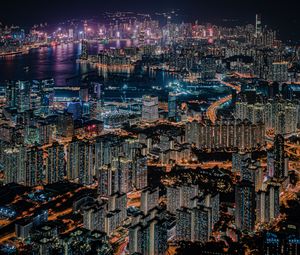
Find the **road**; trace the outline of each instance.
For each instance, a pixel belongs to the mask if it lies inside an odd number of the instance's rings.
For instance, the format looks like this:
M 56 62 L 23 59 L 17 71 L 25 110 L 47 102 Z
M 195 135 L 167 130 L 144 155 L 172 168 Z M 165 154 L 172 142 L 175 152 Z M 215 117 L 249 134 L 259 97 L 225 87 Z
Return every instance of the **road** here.
M 229 101 L 232 99 L 232 95 L 228 95 L 228 96 L 222 98 L 210 105 L 206 113 L 207 117 L 211 120 L 212 123 L 215 123 L 217 119 L 217 110 L 220 106 Z M 240 86 L 229 83 L 222 80 L 221 76 L 218 76 L 217 78 L 221 84 L 234 89 L 239 93 L 241 91 L 241 87 Z

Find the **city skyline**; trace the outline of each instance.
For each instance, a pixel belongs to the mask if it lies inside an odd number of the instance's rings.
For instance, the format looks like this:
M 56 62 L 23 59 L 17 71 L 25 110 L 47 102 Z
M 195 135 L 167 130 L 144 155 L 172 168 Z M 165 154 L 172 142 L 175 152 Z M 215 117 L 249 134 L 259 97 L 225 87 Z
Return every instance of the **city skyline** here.
M 297 38 L 296 12 L 289 1 L 282 5 L 269 1 L 174 1 L 114 1 L 102 3 L 91 1 L 31 1 L 18 4 L 14 1 L 3 5 L 0 28 L 0 254 L 15 255 L 70 255 L 74 254 L 97 255 L 298 255 L 300 247 L 300 44 Z M 9 20 L 16 21 L 16 25 L 9 24 Z M 43 22 L 33 25 L 41 18 Z
M 134 0 L 126 1 L 116 0 L 98 3 L 92 0 L 88 0 L 84 2 L 78 0 L 72 1 L 68 0 L 64 1 L 43 1 L 43 5 L 36 0 L 32 0 L 21 2 L 14 0 L 12 1 L 6 1 L 1 4 L 0 17 L 0 22 L 18 25 L 22 23 L 28 28 L 34 24 L 45 22 L 52 24 L 59 22 L 63 22 L 67 19 L 72 19 L 76 18 L 83 19 L 87 19 L 93 17 L 97 19 L 101 18 L 102 14 L 107 11 L 130 11 L 154 14 L 157 12 L 170 12 L 175 9 L 180 9 L 180 15 L 176 21 L 180 22 L 184 21 L 191 22 L 198 20 L 201 22 L 209 22 L 217 24 L 229 25 L 241 23 L 253 23 L 253 16 L 257 13 L 261 13 L 264 18 L 265 24 L 280 32 L 284 40 L 299 40 L 299 35 L 293 28 L 299 25 L 300 20 L 297 11 L 297 0 L 286 0 L 284 5 L 276 1 L 267 0 L 261 1 L 257 0 L 249 2 L 233 0 L 228 0 L 224 1 L 220 0 L 209 1 L 201 0 L 174 1 L 168 0 L 163 2 L 156 0 L 150 2 Z

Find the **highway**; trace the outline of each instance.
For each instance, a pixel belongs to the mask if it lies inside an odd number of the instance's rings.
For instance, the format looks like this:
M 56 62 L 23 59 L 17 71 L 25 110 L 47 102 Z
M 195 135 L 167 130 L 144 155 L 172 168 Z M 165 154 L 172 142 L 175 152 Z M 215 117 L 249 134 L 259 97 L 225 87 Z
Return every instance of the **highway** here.
M 222 98 L 215 102 L 211 104 L 207 110 L 206 114 L 209 119 L 210 119 L 212 123 L 215 123 L 217 119 L 217 110 L 220 106 L 229 101 L 232 99 L 232 95 L 228 95 L 228 96 Z M 241 91 L 241 87 L 237 85 L 236 85 L 226 82 L 223 81 L 220 75 L 217 78 L 221 84 L 234 89 L 239 93 Z

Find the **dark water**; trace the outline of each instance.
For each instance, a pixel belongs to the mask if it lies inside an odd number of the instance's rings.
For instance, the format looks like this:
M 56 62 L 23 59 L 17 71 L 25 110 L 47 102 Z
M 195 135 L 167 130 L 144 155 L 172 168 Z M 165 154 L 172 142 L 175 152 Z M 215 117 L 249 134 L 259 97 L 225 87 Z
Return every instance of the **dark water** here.
M 64 44 L 54 47 L 48 47 L 32 50 L 27 54 L 9 57 L 0 58 L 0 81 L 9 80 L 29 80 L 50 78 L 54 78 L 57 86 L 62 86 L 66 85 L 66 79 L 91 71 L 95 71 L 92 66 L 85 64 L 80 64 L 76 62 L 81 53 L 81 44 L 71 43 L 69 44 Z M 161 72 L 144 73 L 142 79 L 136 78 L 133 73 L 131 79 L 124 81 L 116 79 L 107 79 L 104 85 L 121 87 L 125 84 L 130 87 L 137 87 L 138 91 L 128 91 L 126 96 L 133 97 L 139 97 L 144 94 L 152 93 L 151 88 L 154 86 L 159 86 L 163 88 L 169 83 L 179 80 L 177 76 Z M 220 97 L 231 92 L 229 90 L 221 85 L 217 88 L 203 88 L 200 97 L 204 99 Z M 95 54 L 105 47 L 117 47 L 130 46 L 131 42 L 124 41 L 126 42 L 116 42 L 105 46 L 100 44 L 91 44 L 89 50 L 90 54 Z M 110 98 L 117 100 L 120 96 L 120 90 L 115 93 L 108 92 L 107 94 Z M 24 71 L 24 67 L 29 67 L 29 72 Z
M 76 63 L 76 59 L 80 55 L 81 49 L 80 44 L 66 44 L 55 47 L 51 47 L 31 50 L 28 54 L 2 58 L 0 60 L 0 80 L 28 80 L 50 78 L 55 78 L 56 85 L 65 85 L 65 79 L 87 71 L 82 69 L 80 65 Z M 23 68 L 29 66 L 29 71 L 25 72 Z
M 0 81 L 7 80 L 29 80 L 49 78 L 54 78 L 56 82 L 56 85 L 61 86 L 65 85 L 66 79 L 93 70 L 89 65 L 81 65 L 75 61 L 78 59 L 81 53 L 81 43 L 70 43 L 68 44 L 63 44 L 53 47 L 46 47 L 32 50 L 27 54 L 18 55 L 16 56 L 0 57 Z M 104 45 L 95 43 L 90 45 L 89 50 L 89 54 L 95 54 L 105 47 L 115 47 L 117 48 L 131 45 L 132 41 L 117 41 L 104 46 Z M 29 71 L 25 72 L 23 67 L 29 67 Z

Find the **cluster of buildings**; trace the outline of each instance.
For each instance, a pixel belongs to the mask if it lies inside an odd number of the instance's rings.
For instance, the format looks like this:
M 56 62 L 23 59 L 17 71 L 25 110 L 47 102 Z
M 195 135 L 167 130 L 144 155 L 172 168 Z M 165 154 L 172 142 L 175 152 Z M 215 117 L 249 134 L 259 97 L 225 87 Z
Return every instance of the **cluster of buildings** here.
M 0 87 L 0 177 L 2 189 L 15 183 L 29 190 L 39 186 L 51 188 L 57 184 L 78 184 L 78 190 L 57 195 L 62 201 L 55 204 L 59 208 L 81 190 L 87 191 L 84 196 L 72 200 L 73 207 L 64 208 L 67 213 L 60 215 L 53 210 L 45 210 L 20 220 L 10 207 L 1 207 L 1 217 L 15 226 L 15 235 L 22 244 L 30 243 L 33 254 L 89 254 L 94 253 L 107 255 L 123 246 L 122 253 L 150 255 L 166 255 L 169 242 L 207 242 L 220 237 L 216 228 L 217 223 L 223 224 L 221 206 L 228 208 L 227 216 L 233 216 L 232 228 L 225 233 L 228 238 L 234 232 L 234 242 L 238 233 L 254 233 L 256 229 L 273 222 L 280 216 L 280 194 L 287 186 L 290 167 L 285 150 L 285 135 L 297 134 L 300 122 L 299 105 L 296 94 L 284 83 L 298 80 L 297 70 L 291 69 L 290 62 L 299 61 L 299 52 L 294 54 L 292 59 L 276 36 L 275 32 L 262 26 L 261 17 L 256 15 L 256 25 L 240 26 L 230 28 L 186 23 L 174 24 L 167 16 L 167 24 L 162 27 L 147 16 L 142 22 L 132 17 L 132 13 L 121 13 L 117 15 L 107 14 L 107 18 L 115 20 L 105 26 L 73 23 L 58 29 L 53 36 L 59 40 L 81 40 L 82 51 L 80 61 L 89 61 L 99 67 L 118 72 L 122 67 L 133 69 L 137 60 L 144 69 L 177 72 L 180 79 L 189 81 L 188 87 L 192 90 L 200 84 L 213 87 L 217 85 L 230 87 L 225 114 L 213 121 L 209 114 L 205 118 L 202 109 L 188 116 L 188 101 L 199 103 L 201 91 L 196 95 L 184 89 L 180 90 L 155 87 L 161 94 L 152 95 L 147 92 L 137 99 L 126 100 L 127 85 L 104 88 L 104 78 L 86 79 L 81 86 L 56 87 L 53 79 L 34 81 L 9 81 Z M 221 158 L 232 157 L 231 171 L 215 170 L 224 178 L 216 191 L 187 181 L 171 182 L 180 177 L 162 179 L 170 172 L 183 169 L 211 175 L 218 152 Z M 104 49 L 96 55 L 89 55 L 89 42 L 101 40 L 103 44 L 112 39 L 128 39 L 136 41 L 139 46 Z M 122 102 L 105 102 L 103 91 L 120 89 L 123 94 Z M 21 29 L 0 30 L 0 43 L 8 32 L 17 40 L 25 40 Z M 231 72 L 239 85 L 232 85 L 220 78 L 220 73 Z M 235 190 L 232 201 L 227 201 L 226 176 Z M 266 155 L 266 166 L 252 154 L 259 152 L 263 156 L 263 149 Z M 271 247 L 273 243 L 278 243 L 276 237 L 267 236 L 265 244 Z M 213 155 L 208 163 L 195 153 Z M 42 205 L 35 201 L 35 206 L 47 207 L 47 200 Z M 216 162 L 223 167 L 230 162 Z M 62 230 L 61 222 L 69 228 Z M 207 98 L 206 103 L 218 100 Z M 275 144 L 267 148 L 267 142 Z
M 294 100 L 284 99 L 279 95 L 273 98 L 260 98 L 254 90 L 248 90 L 241 93 L 235 105 L 235 110 L 234 115 L 235 119 L 242 120 L 247 120 L 255 124 L 263 124 L 266 131 L 272 130 L 276 134 L 291 134 L 297 132 L 299 125 L 299 100 Z
M 276 135 L 273 149 L 268 152 L 268 164 L 267 171 L 264 171 L 259 161 L 252 159 L 251 153 L 239 152 L 233 154 L 233 171 L 239 173 L 240 179 L 236 186 L 235 195 L 235 223 L 237 227 L 242 230 L 253 231 L 256 224 L 268 224 L 278 217 L 280 212 L 280 194 L 286 185 L 288 174 L 288 159 L 284 150 L 284 139 L 282 135 Z
M 185 131 L 186 133 L 186 141 L 191 144 L 200 149 L 229 149 L 238 148 L 241 150 L 251 150 L 263 146 L 265 141 L 264 134 L 264 123 L 258 123 L 254 124 L 248 120 L 246 121 L 237 120 L 233 119 L 223 119 L 219 120 L 214 123 L 207 119 L 203 119 L 202 121 L 196 121 L 196 120 L 187 123 Z

